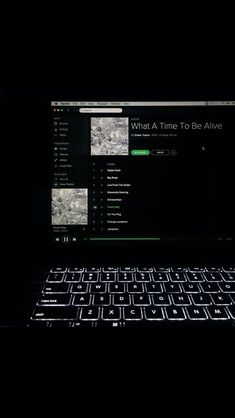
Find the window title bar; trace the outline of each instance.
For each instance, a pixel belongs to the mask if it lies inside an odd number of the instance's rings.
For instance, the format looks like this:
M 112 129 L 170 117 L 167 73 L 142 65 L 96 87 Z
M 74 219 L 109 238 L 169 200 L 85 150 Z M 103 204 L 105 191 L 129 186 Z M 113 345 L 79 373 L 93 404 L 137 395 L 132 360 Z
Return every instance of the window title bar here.
M 118 102 L 106 101 L 102 102 L 98 101 L 79 101 L 81 102 L 73 101 L 51 101 L 51 105 L 55 107 L 58 106 L 65 106 L 70 107 L 68 106 L 74 107 L 79 106 L 77 107 L 83 106 L 81 107 L 87 106 L 91 107 L 96 106 L 98 107 L 103 106 L 101 107 L 108 106 L 106 107 L 113 106 L 117 107 L 122 106 L 130 107 L 133 106 L 190 106 L 235 106 L 235 101 L 132 101 L 134 102 L 124 101 Z

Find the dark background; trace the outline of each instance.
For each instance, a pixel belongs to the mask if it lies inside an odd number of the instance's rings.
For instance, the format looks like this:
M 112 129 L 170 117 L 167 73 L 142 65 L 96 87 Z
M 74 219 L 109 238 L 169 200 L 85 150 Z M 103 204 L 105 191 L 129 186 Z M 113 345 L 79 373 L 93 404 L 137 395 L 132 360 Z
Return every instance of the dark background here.
M 47 111 L 51 98 L 61 97 L 65 100 L 82 99 L 89 98 L 103 100 L 175 100 L 235 100 L 234 87 L 232 83 L 222 86 L 217 83 L 208 82 L 195 85 L 185 82 L 158 84 L 154 82 L 142 84 L 130 83 L 126 80 L 115 83 L 105 82 L 102 78 L 98 81 L 79 84 L 76 80 L 67 85 L 61 82 L 49 84 L 45 83 L 7 83 L 1 89 L 1 96 L 3 107 L 3 120 L 4 134 L 2 160 L 2 176 L 1 189 L 4 203 L 2 222 L 4 249 L 2 281 L 1 306 L 0 311 L 3 324 L 8 324 L 11 318 L 15 317 L 16 306 L 21 305 L 24 295 L 23 282 L 34 280 L 34 271 L 41 267 L 49 265 L 53 262 L 63 263 L 63 259 L 74 261 L 81 260 L 85 262 L 100 263 L 108 259 L 110 264 L 118 261 L 116 257 L 129 264 L 144 256 L 146 260 L 165 263 L 183 263 L 187 260 L 192 263 L 210 263 L 231 262 L 234 258 L 234 247 L 231 242 L 217 242 L 214 246 L 205 242 L 186 244 L 182 243 L 172 244 L 157 242 L 155 247 L 147 245 L 136 248 L 123 248 L 117 245 L 116 250 L 104 245 L 99 251 L 95 247 L 88 252 L 81 250 L 69 251 L 63 248 L 62 251 L 54 251 L 45 236 L 42 226 L 37 223 L 38 215 L 46 209 L 42 203 L 39 189 L 48 188 L 49 180 L 49 138 L 43 134 L 49 131 L 49 121 Z M 11 294 L 10 304 L 6 295 Z
M 228 87 L 211 86 L 206 87 L 202 84 L 201 88 L 190 86 L 176 86 L 165 85 L 158 86 L 154 84 L 150 85 L 134 87 L 123 82 L 119 87 L 111 84 L 78 86 L 75 82 L 74 86 L 59 86 L 18 85 L 7 86 L 2 89 L 4 109 L 6 113 L 4 118 L 5 136 L 6 151 L 3 160 L 5 164 L 4 181 L 2 182 L 3 192 L 5 196 L 7 210 L 5 216 L 8 233 L 6 237 L 12 252 L 14 249 L 16 258 L 20 248 L 19 261 L 29 263 L 41 261 L 47 256 L 51 257 L 49 241 L 45 238 L 43 226 L 38 223 L 38 219 L 42 218 L 42 213 L 48 209 L 42 204 L 42 190 L 47 190 L 50 183 L 50 173 L 48 169 L 50 162 L 50 121 L 48 117 L 48 108 L 51 98 L 60 97 L 65 100 L 81 98 L 83 100 L 87 98 L 109 100 L 107 99 L 118 100 L 172 100 L 234 100 L 234 91 L 232 85 Z M 146 247 L 142 247 L 139 252 L 144 252 Z M 231 153 L 227 158 L 231 158 L 232 150 L 231 144 Z
M 4 92 L 4 108 L 11 113 L 11 106 L 7 106 L 8 97 L 25 97 L 27 90 L 33 98 L 34 92 L 54 88 L 76 90 L 107 92 L 129 90 L 137 99 L 138 91 L 147 92 L 151 97 L 153 91 L 168 99 L 183 97 L 199 99 L 207 96 L 213 99 L 234 98 L 234 60 L 233 11 L 216 4 L 195 8 L 176 5 L 164 11 L 157 4 L 158 12 L 147 5 L 131 9 L 129 14 L 126 7 L 115 7 L 115 13 L 106 6 L 103 11 L 99 3 L 86 10 L 79 3 L 79 11 L 59 5 L 49 10 L 48 4 L 45 9 L 20 5 L 10 9 L 8 16 L 2 19 L 1 87 Z M 162 338 L 158 333 L 143 339 L 141 333 L 134 339 L 110 336 L 94 339 L 90 337 L 73 339 L 52 336 L 32 335 L 28 338 L 11 338 L 8 332 L 1 341 L 1 349 L 6 343 L 7 353 L 1 350 L 5 371 L 5 394 L 12 400 L 13 393 L 25 401 L 25 390 L 38 394 L 33 383 L 49 364 L 51 377 L 54 371 L 56 379 L 49 379 L 48 388 L 52 391 L 60 388 L 64 376 L 68 382 L 69 377 L 83 374 L 85 381 L 93 375 L 98 386 L 101 375 L 104 381 L 101 390 L 109 384 L 110 369 L 114 381 L 128 377 L 128 383 L 142 386 L 142 376 L 148 384 L 148 378 L 160 375 L 161 395 L 168 386 L 174 407 L 186 386 L 193 400 L 206 375 L 208 383 L 203 399 L 213 409 L 215 393 L 221 395 L 223 380 L 231 375 L 233 339 L 227 341 L 225 333 L 218 333 L 211 339 L 211 335 L 188 333 L 185 337 L 177 332 Z M 9 323 L 9 315 L 19 298 L 20 287 L 14 291 L 14 285 L 23 282 L 26 273 L 30 271 L 32 256 L 41 261 L 42 247 L 38 244 L 35 249 L 28 238 L 33 236 L 31 228 L 34 181 L 27 171 L 28 167 L 33 168 L 33 163 L 29 156 L 28 139 L 19 141 L 16 135 L 17 129 L 9 116 L 3 118 L 10 128 L 3 144 L 2 173 L 2 191 L 8 203 L 2 207 L 2 255 L 1 294 L 1 318 L 6 318 L 5 323 Z M 22 201 L 18 211 L 20 222 L 11 222 L 13 196 L 10 185 L 15 184 L 17 172 L 17 184 L 13 192 Z M 152 408 L 150 386 L 146 384 L 143 409 Z M 216 404 L 216 409 L 229 410 L 228 385 L 224 399 Z M 22 394 L 20 390 L 22 375 L 26 384 Z M 173 376 L 176 380 L 169 386 L 169 378 Z M 5 294 L 4 283 L 10 283 Z M 73 366 L 68 370 L 68 357 Z M 124 399 L 130 399 L 128 389 Z M 111 42 L 111 49 L 107 44 L 107 37 Z M 72 361 L 77 352 L 81 356 Z M 97 364 L 97 351 L 101 358 Z M 135 405 L 131 396 L 131 409 Z M 71 400 L 71 384 L 68 393 Z M 66 409 L 69 404 L 65 395 Z M 105 374 L 105 365 L 110 367 Z M 201 402 L 197 410 L 200 414 Z M 14 386 L 12 376 L 16 377 Z M 27 374 L 28 365 L 31 373 Z

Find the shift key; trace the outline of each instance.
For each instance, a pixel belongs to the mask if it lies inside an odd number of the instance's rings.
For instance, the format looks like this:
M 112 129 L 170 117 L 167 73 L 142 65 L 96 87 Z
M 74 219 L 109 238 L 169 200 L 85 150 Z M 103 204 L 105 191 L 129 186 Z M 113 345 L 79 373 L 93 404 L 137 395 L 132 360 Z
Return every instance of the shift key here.
M 78 308 L 74 307 L 37 307 L 33 313 L 31 320 L 41 320 L 43 321 L 46 320 L 74 320 L 77 318 Z

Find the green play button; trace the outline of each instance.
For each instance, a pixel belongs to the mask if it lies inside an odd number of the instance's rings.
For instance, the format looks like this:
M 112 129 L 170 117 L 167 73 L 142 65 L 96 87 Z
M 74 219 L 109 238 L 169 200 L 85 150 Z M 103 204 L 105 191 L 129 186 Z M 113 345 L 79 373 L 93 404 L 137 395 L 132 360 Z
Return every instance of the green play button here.
M 131 155 L 137 156 L 144 155 L 148 155 L 150 154 L 150 150 L 144 149 L 134 149 L 136 150 L 131 150 Z

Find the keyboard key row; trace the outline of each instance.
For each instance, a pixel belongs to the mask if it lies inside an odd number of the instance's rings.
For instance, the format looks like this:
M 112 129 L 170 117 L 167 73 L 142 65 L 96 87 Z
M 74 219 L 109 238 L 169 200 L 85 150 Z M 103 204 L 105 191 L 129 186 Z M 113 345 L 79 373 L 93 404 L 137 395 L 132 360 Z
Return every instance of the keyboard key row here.
M 161 283 L 170 282 L 177 282 L 181 283 L 188 282 L 199 282 L 197 283 L 206 282 L 212 283 L 214 282 L 218 283 L 223 282 L 235 282 L 235 273 L 186 273 L 140 273 L 135 273 L 68 273 L 51 273 L 48 275 L 47 282 L 52 283 L 59 283 L 64 281 L 67 283 L 79 283 L 77 282 L 94 283 L 99 282 L 99 281 L 107 283 L 116 281 L 125 283 L 132 282 L 163 282 Z
M 195 273 L 201 273 L 205 272 L 212 273 L 220 273 L 222 272 L 235 273 L 235 266 L 220 267 L 214 266 L 201 267 L 197 266 L 185 267 L 180 267 L 158 266 L 137 266 L 139 267 L 129 266 L 122 267 L 114 266 L 109 266 L 103 267 L 97 266 L 93 266 L 85 268 L 82 266 L 74 266 L 69 268 L 65 267 L 55 267 L 51 268 L 50 273 L 63 273 L 67 272 L 72 273 L 81 273 L 86 272 L 90 273 L 95 272 L 93 273 L 105 272 L 103 273 L 110 272 L 144 272 L 167 272 L 184 273 L 188 272 Z
M 204 283 L 180 283 L 182 284 L 174 283 L 146 283 L 142 284 L 138 283 L 127 283 L 127 287 L 126 290 L 130 293 L 139 293 L 143 291 L 150 293 L 159 293 L 163 292 L 170 293 L 210 293 L 235 293 L 235 283 Z M 110 283 L 109 285 L 102 283 L 92 283 L 89 288 L 87 283 L 82 283 L 70 285 L 69 283 L 62 282 L 64 283 L 48 283 L 44 285 L 43 292 L 44 294 L 63 293 L 68 293 L 69 291 L 72 293 L 85 293 L 89 291 L 92 293 L 104 293 L 108 291 L 112 293 L 122 293 L 126 291 L 123 283 Z
M 170 295 L 165 293 L 153 294 L 152 295 L 144 293 L 130 295 L 126 293 L 117 294 L 111 295 L 110 293 L 98 294 L 93 295 L 89 293 L 82 294 L 75 294 L 77 295 L 65 294 L 57 294 L 41 296 L 37 304 L 40 306 L 66 306 L 70 305 L 81 306 L 87 306 L 91 305 L 102 306 L 108 306 L 112 304 L 116 306 L 127 306 L 131 305 L 140 306 L 148 306 L 152 304 L 156 306 L 188 306 L 192 305 L 201 306 L 209 306 L 213 305 L 218 306 L 229 306 L 235 303 L 235 295 L 233 298 L 225 294 L 213 294 L 209 295 L 203 294 L 172 294 Z
M 152 306 L 141 308 L 142 307 L 131 306 L 123 308 L 114 306 L 101 308 L 95 306 L 93 307 L 84 307 L 80 308 L 72 307 L 37 307 L 32 316 L 32 320 L 45 321 L 61 320 L 64 321 L 81 319 L 82 321 L 114 320 L 118 321 L 122 319 L 127 321 L 130 320 L 161 320 L 165 319 L 172 320 L 184 320 L 188 319 L 195 320 L 204 320 L 208 319 L 215 320 L 220 320 L 235 319 L 235 306 L 226 308 L 210 306 L 205 308 L 192 306 L 188 307 L 172 307 L 174 306 L 164 307 L 165 308 Z

